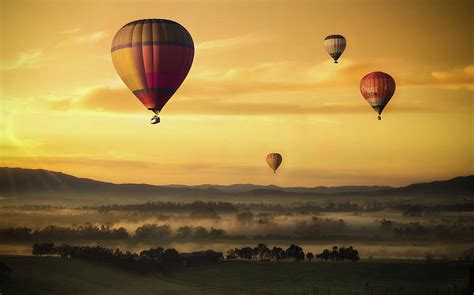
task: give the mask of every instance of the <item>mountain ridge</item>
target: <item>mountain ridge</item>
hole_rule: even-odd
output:
[[[474,189],[474,175],[461,176],[446,180],[418,183],[396,188],[387,186],[347,186],[327,187],[323,186],[313,187],[283,187],[272,185],[239,184],[225,185],[214,185],[210,184],[196,185],[154,185],[142,183],[126,183],[118,184],[86,178],[82,178],[59,172],[42,169],[35,169],[0,167],[0,193],[10,195],[32,193],[46,193],[51,194],[68,192],[83,193],[107,193],[119,195],[123,194],[158,195],[168,194],[177,195],[213,196],[220,195],[243,195],[256,196],[263,195],[284,196],[289,195],[304,196],[365,195],[389,196],[398,195],[446,195],[450,194],[472,196]]]

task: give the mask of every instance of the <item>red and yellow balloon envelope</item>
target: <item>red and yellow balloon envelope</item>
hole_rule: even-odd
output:
[[[271,153],[267,155],[266,160],[267,163],[273,171],[275,174],[276,172],[276,171],[281,164],[282,162],[282,158],[281,154],[277,153]]]
[[[112,60],[118,74],[126,85],[145,107],[156,114],[150,123],[155,124],[159,122],[159,114],[164,106],[177,90],[186,77],[192,65],[194,54],[194,46],[192,38],[188,31],[182,26],[174,21],[163,19],[145,19],[131,22],[122,27],[116,34],[113,39],[111,48]]]
[[[372,72],[363,77],[360,83],[360,90],[362,94],[365,99],[369,104],[378,114],[378,119],[381,120],[381,115],[384,109],[392,97],[394,93],[396,88],[396,84],[394,79],[389,75],[385,73],[381,72]]]

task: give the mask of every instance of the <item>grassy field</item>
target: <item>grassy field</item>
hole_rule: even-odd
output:
[[[0,260],[14,269],[9,282],[0,286],[1,295],[19,294],[228,294],[357,294],[428,294],[427,290],[438,290],[438,294],[447,294],[450,287],[450,294],[454,294],[454,285],[457,285],[458,293],[467,286],[468,272],[469,265],[455,262],[437,262],[429,263],[413,261],[363,261],[356,263],[346,263],[238,262],[226,262],[219,265],[186,269],[167,276],[154,277],[141,275],[105,266],[82,261],[47,257],[0,256]]]

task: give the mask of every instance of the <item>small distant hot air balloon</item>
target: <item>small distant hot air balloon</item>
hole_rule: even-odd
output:
[[[378,119],[381,120],[381,115],[385,107],[388,103],[395,92],[396,86],[395,80],[388,74],[379,71],[370,73],[363,77],[360,83],[360,90],[362,94],[365,99],[369,104],[378,114]]]
[[[113,39],[111,48],[112,60],[118,74],[126,85],[133,93],[147,108],[155,113],[151,121],[152,125],[160,122],[159,114],[164,106],[177,90],[186,77],[192,65],[194,54],[194,44],[191,36],[185,28],[174,21],[163,19],[144,19],[128,23],[118,31]]]
[[[282,162],[282,158],[281,154],[277,153],[271,153],[267,155],[266,160],[271,169],[276,173],[276,171],[281,164]]]
[[[334,63],[338,63],[338,60],[344,51],[346,47],[346,39],[341,35],[328,35],[324,40],[324,46],[326,50],[329,54],[334,60]]]

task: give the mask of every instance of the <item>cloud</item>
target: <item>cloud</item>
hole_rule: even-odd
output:
[[[70,30],[66,31],[62,31],[62,34],[70,36],[68,37],[62,41],[58,42],[56,46],[61,47],[59,46],[75,45],[79,45],[94,44],[99,42],[104,39],[107,35],[105,32],[101,31],[93,32],[85,34],[79,35],[75,34],[80,31],[78,30]]]
[[[9,60],[4,60],[0,61],[0,70],[34,69],[39,68],[46,59],[44,55],[44,49],[31,49],[19,53],[15,59]],[[62,41],[57,43],[56,46],[60,46],[72,44],[78,44],[82,45],[89,44],[93,44],[98,42],[104,39],[108,35],[104,32],[100,31],[82,35],[75,36],[79,29],[70,29],[72,30],[59,31],[58,33],[71,36]]]
[[[284,62],[264,63],[248,67],[241,67],[225,69],[193,69],[185,83],[180,91],[180,95],[197,97],[195,96],[205,97],[219,95],[229,95],[234,97],[262,93],[307,92],[317,92],[329,88],[338,89],[350,87],[354,85],[358,85],[360,79],[371,67],[371,62],[353,62],[347,59],[344,64],[336,66],[330,61],[317,64],[289,62]]]
[[[331,113],[354,111],[354,107],[336,105],[310,106],[287,103],[269,103],[250,100],[249,95],[268,95],[302,92],[306,95],[314,95],[324,87],[343,85],[358,83],[357,73],[363,71],[368,66],[364,63],[354,63],[347,60],[346,65],[339,67],[334,67],[331,61],[312,66],[290,62],[264,63],[249,67],[232,68],[223,70],[213,69],[197,70],[188,77],[183,86],[178,91],[173,102],[173,113],[180,113],[192,113],[212,114],[238,114],[256,115],[273,113],[278,114]],[[47,105],[50,109],[59,110],[79,109],[120,113],[136,113],[143,112],[143,106],[127,88],[101,87],[90,88],[67,98],[47,97],[41,100],[43,105]]]
[[[97,88],[85,94],[76,105],[80,108],[89,109],[102,111],[124,113],[143,112],[143,106],[138,100],[128,89],[124,88],[107,88]]]
[[[219,49],[232,48],[241,47],[245,45],[253,44],[262,41],[261,36],[260,38],[255,34],[249,34],[228,38],[218,39],[201,42],[196,44],[196,50],[215,50]]]
[[[42,59],[43,55],[43,51],[40,49],[34,49],[22,52],[15,59],[7,61],[2,61],[0,64],[0,70],[4,70],[25,69],[38,68]]]
[[[415,77],[401,79],[401,83],[412,86],[421,86],[426,87],[426,86],[442,88],[451,89],[461,89],[474,90],[474,65],[468,65],[462,68],[456,68],[446,71],[434,71],[427,75],[422,75]]]
[[[93,33],[80,36],[79,36],[74,39],[77,43],[82,44],[96,43],[106,37],[106,33],[100,31],[98,32],[93,32]]]
[[[173,114],[256,116],[273,115],[277,116],[288,115],[365,113],[371,109],[364,103],[357,89],[360,78],[374,67],[371,62],[345,60],[345,64],[335,65],[329,61],[313,65],[291,62],[264,63],[253,66],[224,69],[196,69],[188,78],[173,99],[173,103],[165,107]],[[128,114],[144,112],[144,107],[136,97],[126,88],[98,86],[86,89],[68,98],[60,99],[54,97],[45,99],[41,104],[53,110],[68,110],[93,111]],[[389,108],[391,112],[438,112],[450,102],[442,103],[440,107],[435,101],[441,102],[441,98],[426,103],[428,98],[405,98]],[[341,91],[347,93],[348,89],[355,92],[360,101],[339,99]],[[450,73],[439,76],[450,81],[458,79],[461,74],[457,72]],[[472,75],[472,67],[466,67],[463,71],[463,75]],[[298,101],[285,98],[299,97]],[[418,81],[418,85],[425,85]]]
[[[312,104],[283,103],[259,101],[236,101],[224,99],[208,98],[206,99],[175,99],[171,107],[169,107],[173,114],[218,115],[251,116],[270,115],[291,116],[296,115],[327,114],[367,113],[370,108],[364,103],[320,103],[316,105]],[[143,105],[126,88],[105,88],[95,88],[86,93],[81,97],[74,99],[49,99],[42,102],[42,105],[46,105],[51,109],[60,111],[69,110],[88,110],[113,113],[140,113],[144,111]],[[437,109],[418,100],[411,100],[391,109],[392,112],[405,112],[438,111]]]
[[[474,65],[470,65],[462,69],[455,69],[448,71],[442,71],[432,72],[432,75],[438,83],[453,84],[474,84]]]
[[[193,103],[190,101],[175,101],[173,107],[173,112],[181,114],[235,115],[257,116],[260,115],[303,115],[326,114],[366,113],[370,110],[369,106],[364,103],[322,103],[318,105],[291,104],[285,103],[248,102],[226,102],[209,100],[207,101],[199,101],[199,103]],[[422,111],[435,110],[426,106],[421,103],[414,102],[412,103],[406,103],[402,106],[397,107],[393,112],[418,112]]]

